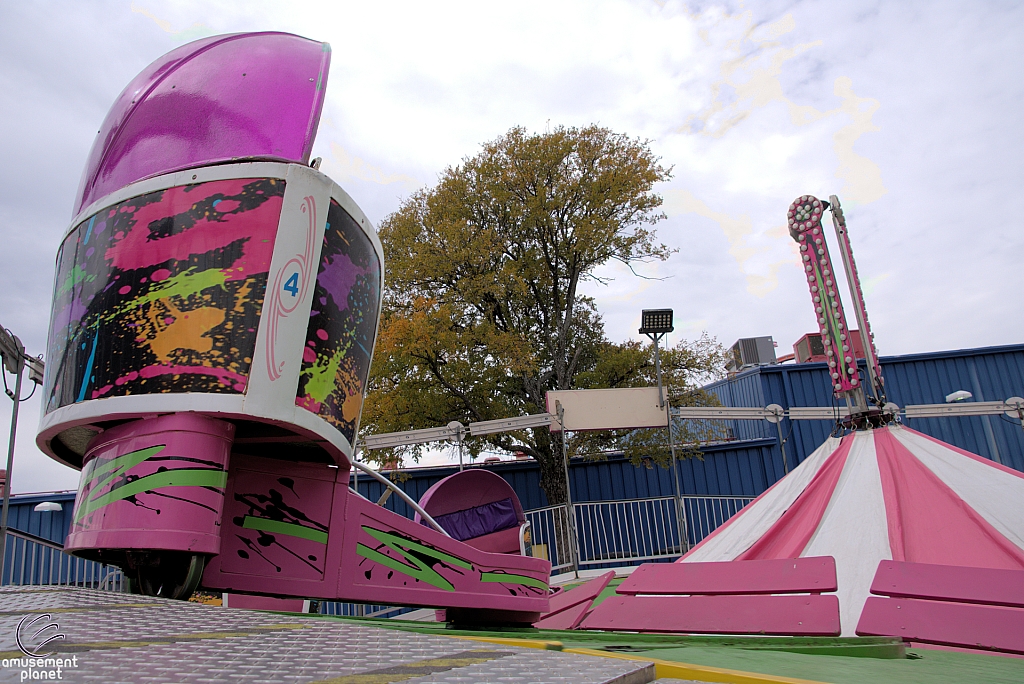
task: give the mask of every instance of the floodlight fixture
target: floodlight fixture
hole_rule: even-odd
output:
[[[641,327],[638,333],[648,335],[662,335],[673,331],[673,309],[654,309],[652,310],[642,310]]]
[[[55,502],[43,502],[36,505],[33,510],[36,512],[53,512],[62,511],[62,504]]]
[[[26,356],[25,360],[29,373],[29,380],[37,385],[42,385],[43,383],[45,364],[41,357],[34,357]]]
[[[945,400],[946,403],[953,403],[967,400],[973,397],[972,393],[966,390],[959,390],[946,395]]]

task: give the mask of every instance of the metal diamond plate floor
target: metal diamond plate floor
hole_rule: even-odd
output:
[[[652,664],[532,649],[500,646],[448,637],[417,634],[300,615],[286,615],[234,609],[102,591],[62,587],[4,587],[0,591],[0,682],[52,680],[79,682],[213,683],[224,682],[299,684],[311,683],[358,684],[453,682],[547,683],[552,682],[642,684],[655,680]],[[19,632],[28,650],[54,660],[33,663],[18,647]],[[33,645],[58,632],[66,636],[36,650]],[[37,636],[39,629],[54,624]]]

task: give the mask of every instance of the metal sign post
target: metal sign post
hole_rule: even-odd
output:
[[[575,510],[572,503],[571,484],[569,473],[569,461],[566,444],[567,434],[564,423],[564,409],[560,402],[556,402],[556,407],[558,420],[561,425],[560,437],[563,463],[566,481],[566,508],[569,521],[569,529],[571,537],[569,546],[574,570],[577,578],[579,577],[579,542],[576,530]]]

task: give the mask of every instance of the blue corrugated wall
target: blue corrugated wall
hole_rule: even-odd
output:
[[[1024,344],[880,358],[888,399],[901,406],[944,403],[945,396],[957,390],[970,390],[974,401],[994,401],[1024,395]],[[763,406],[773,403],[788,407],[833,406],[827,368],[824,362],[756,367],[707,387],[725,406]],[[1005,416],[911,419],[904,423],[909,427],[1018,470],[1024,471],[1024,431],[1018,423]],[[791,463],[803,461],[828,435],[834,424],[828,421],[786,421],[782,423],[783,435],[788,436],[787,453]],[[775,436],[774,427],[763,421],[730,421],[737,437]]]
[[[756,496],[782,476],[783,468],[776,441],[767,439],[705,447],[701,458],[682,460],[678,466],[683,495],[734,496]],[[652,464],[635,466],[620,455],[612,455],[604,460],[573,459],[570,470],[571,491],[574,502],[650,498],[674,495],[670,471]],[[527,510],[548,506],[548,501],[540,486],[540,470],[533,461],[495,463],[488,468],[508,481]],[[403,472],[409,478],[397,484],[417,502],[428,487],[456,471],[456,467],[413,469]],[[383,485],[363,474],[358,480],[359,492],[375,502],[384,491]],[[398,497],[392,495],[385,504],[389,509],[410,517],[412,513]]]
[[[69,530],[74,506],[75,491],[39,494],[11,495],[8,522],[10,528],[63,544]],[[36,505],[43,502],[54,502],[62,505],[62,511],[44,512],[37,512],[33,510]]]

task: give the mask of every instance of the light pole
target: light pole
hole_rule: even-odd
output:
[[[670,455],[672,463],[672,475],[676,502],[677,522],[680,538],[680,551],[685,553],[686,541],[686,534],[684,517],[682,511],[682,502],[678,474],[678,465],[675,451],[671,411],[669,402],[664,395],[660,359],[659,341],[667,334],[674,330],[672,309],[657,309],[653,310],[642,310],[641,326],[639,333],[648,336],[654,344],[656,373],[659,395],[659,408],[663,408],[666,414]]]
[[[0,517],[0,583],[2,581],[5,562],[9,506],[17,423],[20,404],[23,401],[20,396],[24,371],[27,365],[30,372],[30,381],[42,385],[43,363],[41,359],[26,356],[24,346],[19,339],[0,325],[0,357],[3,366],[0,373],[10,373],[16,376],[14,392],[6,387],[6,376],[3,381],[7,395],[13,400],[13,404],[6,472]]]

